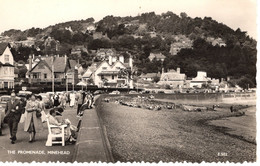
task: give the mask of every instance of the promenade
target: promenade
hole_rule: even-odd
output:
[[[40,133],[36,133],[36,142],[29,143],[29,137],[28,133],[23,131],[23,123],[19,123],[17,136],[17,140],[15,144],[11,144],[10,142],[9,127],[5,123],[2,131],[3,135],[4,136],[0,136],[0,154],[1,158],[0,161],[4,162],[6,161],[29,162],[35,161],[38,162],[46,162],[50,161],[55,162],[59,161],[62,162],[75,162],[73,161],[82,162],[96,162],[100,161],[105,162],[113,162],[113,158],[109,149],[108,148],[108,141],[106,136],[103,131],[102,125],[99,118],[95,108],[90,109],[86,109],[82,118],[82,121],[77,140],[76,144],[71,145],[67,145],[63,147],[60,145],[55,145],[51,147],[46,147],[45,144],[47,139],[48,131],[46,122],[43,125],[43,129]],[[77,126],[79,119],[76,114],[76,106],[73,108],[67,106],[67,107],[63,113],[63,117],[67,118],[71,121],[73,125]]]

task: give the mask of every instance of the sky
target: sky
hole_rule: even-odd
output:
[[[23,30],[35,27],[44,28],[50,25],[68,21],[86,19],[92,17],[97,21],[108,15],[121,16],[135,16],[141,13],[154,11],[157,14],[159,14],[171,11],[176,14],[183,12],[187,13],[187,15],[193,18],[198,17],[204,18],[206,16],[223,23],[235,30],[239,28],[243,31],[247,31],[249,35],[255,39],[257,39],[257,0],[0,0],[0,33],[6,30],[13,29],[19,29]]]

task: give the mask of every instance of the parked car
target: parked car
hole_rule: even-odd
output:
[[[120,94],[120,92],[118,91],[112,91],[112,92],[108,94]]]
[[[17,97],[24,98],[28,98],[26,97],[32,94],[32,92],[30,91],[19,91],[17,95]]]
[[[94,93],[94,95],[96,95],[104,93],[102,90],[96,90]]]
[[[133,90],[132,90],[128,93],[131,94],[137,94],[139,93]]]
[[[139,93],[141,94],[149,94],[151,92],[148,90],[144,90]]]
[[[164,93],[166,92],[162,91],[158,91],[157,93],[165,94]]]
[[[11,97],[12,96],[6,95],[4,95],[0,97],[0,103],[8,103],[6,102],[10,101]]]
[[[5,114],[6,103],[0,103],[0,116],[1,126],[3,123],[3,121]]]

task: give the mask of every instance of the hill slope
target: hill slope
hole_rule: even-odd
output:
[[[60,42],[60,50],[49,53],[69,54],[72,48],[76,45],[85,45],[90,50],[101,48],[108,48],[112,47],[119,51],[129,51],[134,56],[135,64],[139,68],[138,73],[156,72],[161,71],[162,67],[166,69],[176,69],[178,66],[188,77],[192,77],[196,76],[196,71],[203,70],[207,72],[209,77],[222,78],[229,76],[243,87],[252,86],[256,84],[255,78],[256,74],[256,41],[248,36],[246,32],[241,31],[240,29],[234,30],[227,26],[214,20],[210,17],[200,18],[191,18],[185,13],[181,13],[177,15],[169,11],[158,16],[154,12],[144,13],[139,16],[133,17],[121,17],[107,16],[95,23],[93,18],[84,20],[61,23],[42,29],[36,28],[32,28],[26,31],[12,30],[4,32],[3,35],[7,35],[17,39],[22,40],[27,37],[35,37],[37,41],[37,45],[44,50],[44,41],[49,35]],[[162,63],[154,61],[150,62],[147,58],[151,52],[161,52],[166,56],[166,60]],[[173,55],[170,54],[171,44],[181,45],[186,40],[193,42],[191,47],[180,46],[177,53]],[[79,58],[82,63],[91,60],[92,55],[85,53]],[[219,43],[213,44],[217,39],[221,40],[224,46],[219,46]],[[101,33],[103,37],[96,38],[94,33]],[[95,30],[89,30],[88,27],[95,24]],[[37,54],[43,54],[46,52],[37,52],[33,51]],[[185,36],[185,40],[181,36]]]

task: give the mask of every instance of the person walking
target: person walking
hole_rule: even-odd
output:
[[[60,99],[61,105],[64,110],[66,107],[66,95],[65,91],[62,95],[61,93]]]
[[[75,101],[76,100],[75,97],[75,92],[74,91],[70,93],[70,107],[74,107]]]
[[[58,107],[60,104],[60,99],[59,95],[55,92],[53,98],[54,103],[54,107]]]
[[[18,124],[20,120],[22,112],[22,107],[19,100],[15,98],[17,97],[13,91],[11,94],[11,100],[7,102],[6,106],[6,110],[5,122],[7,122],[10,132],[11,137],[10,137],[12,145],[13,144],[14,144],[17,139],[16,135],[18,127]]]
[[[82,91],[79,91],[77,94],[77,106],[78,104],[77,111],[77,116],[83,103],[83,96]]]
[[[36,140],[35,139],[36,132],[40,131],[42,128],[41,114],[41,110],[40,105],[38,101],[36,101],[36,98],[34,94],[32,94],[30,99],[27,103],[25,109],[25,110],[27,113],[24,125],[24,131],[28,132],[30,137],[29,142],[31,143]]]

